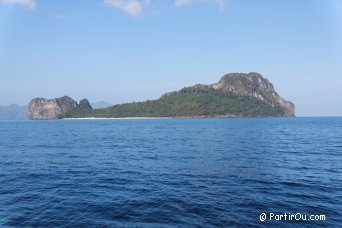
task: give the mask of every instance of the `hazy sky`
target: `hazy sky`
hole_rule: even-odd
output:
[[[281,96],[295,103],[297,116],[311,116],[342,115],[342,1],[336,0],[175,0],[0,0],[0,105],[7,105],[12,103],[26,104],[34,97],[52,98],[68,95],[77,100],[86,97],[92,102],[101,100],[116,103],[158,98],[162,93],[175,90],[198,83],[216,83],[225,73],[236,72],[258,72],[271,81]]]

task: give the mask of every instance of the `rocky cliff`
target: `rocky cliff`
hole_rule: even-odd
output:
[[[250,96],[256,98],[273,106],[279,106],[285,109],[285,116],[295,116],[295,108],[293,103],[285,100],[277,94],[273,86],[267,79],[263,78],[261,74],[252,72],[247,74],[241,73],[231,73],[223,76],[219,82],[214,84],[210,85],[213,89],[217,90],[228,91],[238,96]]]
[[[76,108],[80,106],[71,98],[67,96],[63,96],[63,97],[53,99],[37,98],[34,99],[30,102],[28,115],[30,120],[38,120],[57,119],[64,118],[67,114],[67,113]],[[89,100],[83,99],[80,103],[81,107],[87,109],[91,109],[91,107],[88,101]]]
[[[83,109],[92,109],[92,107],[87,99],[83,99],[81,100],[80,100],[79,104],[77,106],[78,108]]]

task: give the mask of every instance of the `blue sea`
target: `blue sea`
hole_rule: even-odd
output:
[[[247,118],[219,119],[156,119],[17,121],[0,121],[0,227],[237,227],[266,227],[270,226],[289,227],[342,227],[342,118]]]

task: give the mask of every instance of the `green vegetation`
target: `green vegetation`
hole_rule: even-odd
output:
[[[143,102],[136,102],[117,105],[108,108],[100,109],[89,109],[77,107],[68,112],[65,117],[79,118],[84,117],[102,117],[106,118],[115,117],[215,117],[219,116],[244,117],[256,117],[279,116],[283,116],[285,111],[281,106],[273,106],[250,96],[237,96],[225,91],[215,90],[206,86],[195,86],[186,88],[179,91],[166,94],[157,100],[150,100]]]

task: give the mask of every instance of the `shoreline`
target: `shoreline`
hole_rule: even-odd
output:
[[[90,117],[70,118],[62,118],[62,120],[136,120],[155,119],[204,119],[223,118],[233,118],[231,119],[240,118],[295,118],[295,115],[294,117],[280,116],[259,116],[253,117],[233,116],[180,116],[178,117]]]
[[[85,117],[83,118],[62,118],[62,120],[135,120],[152,119],[164,119],[177,118],[175,117],[107,117],[109,118],[103,117]]]

